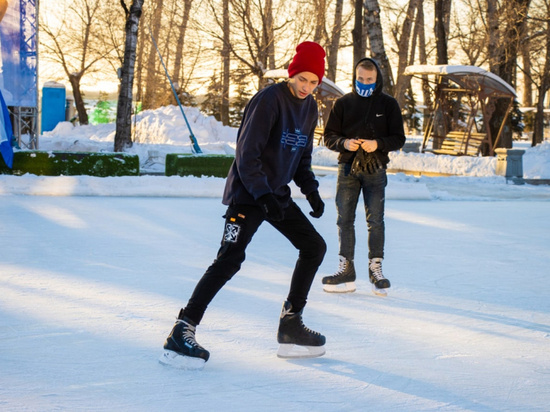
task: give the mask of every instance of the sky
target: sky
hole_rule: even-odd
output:
[[[327,243],[327,254],[314,281],[304,313],[305,325],[327,336],[326,355],[316,359],[286,360],[276,358],[278,318],[297,256],[287,240],[267,224],[262,225],[248,249],[242,269],[214,299],[197,331],[197,340],[212,353],[203,371],[184,371],[159,364],[163,342],[197,282],[216,255],[223,229],[221,196],[224,182],[222,178],[168,177],[158,175],[163,152],[191,150],[179,111],[165,108],[140,125],[142,143],[133,146],[149,176],[115,178],[15,176],[0,176],[0,197],[0,409],[12,411],[140,411],[163,410],[208,411],[221,408],[231,411],[548,411],[550,401],[550,306],[548,302],[550,253],[549,185],[513,184],[491,172],[490,159],[463,158],[468,176],[442,177],[390,175],[386,199],[386,241],[384,273],[392,285],[386,298],[372,295],[366,269],[366,231],[362,207],[358,206],[356,267],[358,271],[357,293],[341,295],[322,292],[321,278],[335,272],[339,261],[334,200],[335,182],[329,154],[317,147],[314,159],[319,172],[320,192],[326,203],[325,215],[312,221]],[[111,125],[72,128],[63,123],[56,131],[39,137],[42,150],[106,150],[112,146]],[[235,132],[189,110],[193,130],[205,153],[232,153]],[[546,145],[525,151],[525,176],[547,178]],[[420,155],[408,165],[429,164],[431,155]],[[298,206],[309,212],[308,202],[293,189]]]

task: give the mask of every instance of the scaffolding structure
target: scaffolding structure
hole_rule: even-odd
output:
[[[15,142],[19,148],[23,147],[30,149],[38,149],[38,83],[37,78],[38,60],[37,55],[38,33],[37,27],[38,15],[37,0],[26,0],[19,3],[20,36],[19,55],[20,69],[31,75],[35,78],[36,96],[36,104],[34,107],[22,106],[9,106],[8,109],[10,113],[13,126],[13,133]],[[31,71],[34,64],[36,65],[36,71]]]
[[[10,113],[12,120],[14,141],[16,141],[17,147],[34,150],[38,150],[38,136],[37,132],[38,128],[38,111],[37,107],[28,107],[14,106],[9,108]],[[28,137],[25,142],[25,136]]]

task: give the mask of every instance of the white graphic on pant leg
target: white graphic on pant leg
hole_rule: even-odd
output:
[[[240,231],[240,226],[237,224],[231,223],[227,223],[225,229],[224,237],[224,241],[227,242],[233,243],[237,242],[239,233]]]

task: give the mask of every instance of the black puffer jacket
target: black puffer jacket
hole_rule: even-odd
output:
[[[406,139],[404,132],[402,115],[397,101],[391,96],[383,92],[383,76],[377,63],[369,58],[364,58],[355,66],[353,74],[353,91],[343,96],[336,101],[330,113],[324,132],[324,140],[326,147],[339,153],[338,163],[352,163],[356,152],[349,151],[344,148],[344,140],[353,138],[366,139],[372,139],[372,130],[374,130],[374,137],[378,143],[376,154],[385,167],[389,161],[388,152],[399,150],[404,144]],[[355,91],[356,67],[363,60],[371,60],[377,68],[377,78],[375,90],[370,97],[362,97]]]

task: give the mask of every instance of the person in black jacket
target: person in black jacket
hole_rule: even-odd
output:
[[[300,253],[292,276],[288,296],[283,305],[277,337],[280,346],[278,357],[313,357],[324,355],[325,336],[304,327],[302,320],[302,314],[313,280],[326,252],[326,243],[309,220],[292,199],[288,183],[293,180],[306,197],[312,209],[311,216],[318,218],[324,213],[324,204],[318,192],[319,184],[311,169],[311,158],[315,128],[318,120],[317,104],[311,94],[322,80],[325,68],[325,51],[318,43],[304,42],[297,46],[295,55],[288,69],[289,80],[263,88],[247,104],[237,136],[235,158],[228,175],[222,201],[227,207],[223,236],[217,257],[201,278],[185,308],[181,309],[176,322],[164,345],[165,350],[160,361],[180,368],[200,369],[209,358],[209,352],[197,343],[195,336],[196,326],[200,323],[208,305],[217,293],[236,273],[245,259],[245,250],[260,225],[266,221],[287,238]]]
[[[338,271],[333,275],[322,278],[323,289],[328,292],[354,292],[356,276],[354,261],[356,239],[355,234],[355,220],[358,201],[361,191],[363,196],[368,232],[369,279],[373,286],[373,293],[383,296],[387,295],[386,289],[390,287],[390,281],[384,277],[382,270],[382,261],[384,257],[385,229],[384,217],[385,189],[387,183],[386,168],[389,161],[388,152],[399,150],[405,143],[405,138],[401,111],[396,100],[383,92],[383,78],[379,67],[373,59],[364,58],[356,64],[353,77],[353,91],[338,99],[331,110],[324,132],[324,142],[329,149],[339,152],[336,200],[340,263]]]

